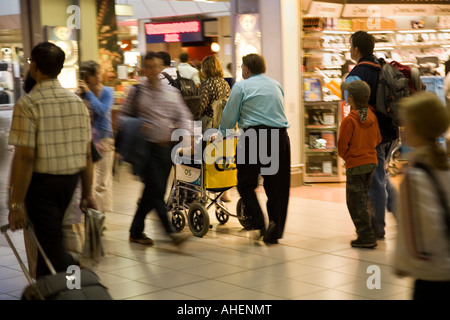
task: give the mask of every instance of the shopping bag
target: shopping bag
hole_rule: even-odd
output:
[[[206,147],[204,152],[205,170],[205,187],[208,189],[217,189],[237,186],[236,150],[236,145],[237,143],[235,138],[230,139],[224,139],[219,141],[209,142],[206,143]]]
[[[93,264],[97,264],[103,258],[105,254],[103,246],[102,237],[104,226],[105,215],[98,211],[90,208],[89,207],[85,216],[85,238],[82,257],[81,264],[84,265]]]

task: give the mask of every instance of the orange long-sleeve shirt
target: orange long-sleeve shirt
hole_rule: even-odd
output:
[[[338,155],[343,158],[347,169],[371,163],[377,164],[377,160],[376,147],[382,140],[376,116],[370,109],[367,109],[367,114],[363,122],[360,118],[363,118],[358,110],[351,110],[350,114],[342,121],[340,128],[338,140]]]

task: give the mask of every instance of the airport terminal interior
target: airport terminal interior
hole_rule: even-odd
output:
[[[117,133],[117,116],[131,87],[141,81],[142,56],[148,51],[167,51],[172,57],[171,66],[178,66],[180,53],[188,53],[192,66],[198,66],[207,55],[216,55],[220,61],[229,82],[242,80],[240,67],[244,54],[259,53],[265,57],[267,66],[266,75],[278,81],[284,89],[284,108],[290,127],[288,131],[291,141],[291,186],[286,226],[283,238],[276,244],[263,243],[258,231],[245,229],[237,217],[231,215],[225,223],[219,219],[213,205],[208,211],[210,229],[202,236],[195,236],[186,222],[181,232],[191,237],[177,247],[165,233],[155,211],[146,217],[145,233],[156,242],[149,246],[129,242],[129,230],[143,186],[127,162],[115,163],[113,187],[113,212],[106,212],[103,240],[105,255],[98,263],[90,265],[115,300],[412,300],[414,279],[395,275],[394,262],[398,224],[392,212],[386,211],[386,233],[374,249],[354,248],[349,243],[357,237],[346,203],[345,166],[337,151],[337,140],[341,121],[351,111],[340,91],[341,80],[357,63],[351,60],[349,43],[351,34],[358,30],[369,31],[375,38],[375,55],[417,68],[426,87],[445,101],[443,85],[445,75],[450,69],[450,5],[447,0],[373,0],[228,0],[163,1],[159,0],[0,0],[0,139],[7,139],[14,105],[23,94],[22,86],[28,67],[27,61],[32,47],[41,41],[53,41],[66,52],[66,63],[58,79],[64,87],[76,91],[78,84],[78,69],[81,61],[94,60],[99,62],[104,84],[114,90],[113,127]],[[19,300],[28,282],[4,236],[0,234],[0,300]],[[0,146],[0,226],[8,223],[7,189],[14,146]],[[398,153],[388,169],[392,184],[398,189],[403,177],[402,170],[408,160]],[[23,261],[27,261],[23,231],[15,231],[11,236]],[[233,215],[238,211],[239,194],[235,186],[230,189],[231,201],[224,204]],[[257,194],[268,225],[264,187],[259,185]],[[182,30],[185,25],[195,26],[194,30]],[[171,192],[170,180],[166,197]],[[445,136],[440,141],[445,146]]]

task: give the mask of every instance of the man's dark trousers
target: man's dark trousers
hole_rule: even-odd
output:
[[[36,236],[40,244],[57,272],[67,271],[67,267],[76,263],[70,254],[64,249],[63,238],[62,223],[66,210],[70,203],[79,180],[79,174],[71,175],[57,175],[35,173],[34,172],[28,189],[25,201],[28,216],[33,225]],[[50,273],[41,254],[38,254],[36,270],[36,278]]]
[[[245,130],[245,135],[252,136],[248,131],[253,129],[256,133],[256,142],[251,138],[240,138],[237,145],[237,171],[238,183],[237,188],[245,206],[247,212],[252,218],[254,229],[259,229],[265,226],[264,216],[257,198],[255,191],[258,185],[258,178],[262,168],[269,168],[273,163],[265,163],[264,156],[273,161],[278,161],[278,168],[274,174],[261,174],[264,179],[263,185],[268,199],[267,204],[267,211],[270,222],[274,222],[276,226],[275,239],[281,239],[283,234],[287,215],[290,187],[290,140],[285,128],[270,128],[263,126],[249,128]],[[278,139],[274,142],[277,147],[272,150],[272,138]],[[265,147],[261,148],[261,138],[264,143]],[[241,157],[243,152],[246,157]]]

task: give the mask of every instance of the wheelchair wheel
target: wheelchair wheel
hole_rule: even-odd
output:
[[[245,229],[250,229],[253,227],[252,222],[251,216],[248,216],[245,209],[242,198],[240,198],[237,203],[236,210],[237,216],[240,223]]]
[[[208,231],[210,226],[210,222],[209,215],[207,211],[204,206],[200,203],[196,202],[197,203],[192,203],[189,209],[188,214],[188,221],[189,227],[193,235],[199,237],[203,237]]]
[[[174,210],[172,214],[171,221],[172,227],[174,231],[179,232],[183,230],[185,226],[186,222],[185,216],[182,210]]]
[[[229,215],[226,211],[221,208],[217,206],[216,207],[215,213],[217,220],[218,220],[220,224],[225,224],[229,219]]]

